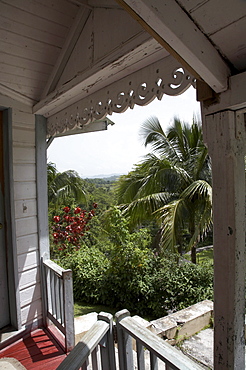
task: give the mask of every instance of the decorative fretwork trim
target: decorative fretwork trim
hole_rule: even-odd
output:
[[[124,112],[128,107],[133,108],[135,104],[142,106],[146,105],[156,98],[161,99],[164,94],[175,96],[181,94],[191,85],[195,86],[195,79],[183,67],[179,66],[177,62],[171,55],[142,69],[100,90],[62,110],[56,114],[48,118],[47,131],[48,136],[53,136],[57,133],[63,133],[69,130],[81,128],[93,121],[105,118],[108,114]]]

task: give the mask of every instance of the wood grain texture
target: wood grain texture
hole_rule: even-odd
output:
[[[29,335],[26,336],[22,339],[4,349],[0,351],[0,358],[5,357],[11,357],[15,358],[25,366],[27,370],[40,370],[47,369],[52,370],[56,369],[66,356],[66,355],[60,346],[48,332],[41,329],[39,329],[34,331]]]

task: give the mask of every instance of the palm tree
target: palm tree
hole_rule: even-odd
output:
[[[58,172],[54,163],[49,162],[47,165],[48,194],[48,199],[49,203],[52,203],[56,205],[66,202],[67,198],[73,196],[78,204],[82,202],[86,203],[86,197],[85,193],[83,189],[83,181],[77,173],[76,171],[70,170],[62,172]]]
[[[212,224],[211,167],[207,149],[203,142],[201,124],[194,120],[191,126],[175,118],[172,125],[164,132],[157,118],[153,117],[142,124],[141,133],[145,146],[150,145],[152,150],[145,158],[142,163],[138,164],[128,175],[121,177],[117,187],[118,198],[125,215],[129,217],[133,226],[153,217],[160,223],[160,246],[178,251],[182,254],[185,238],[189,238],[188,247],[192,255],[192,261],[196,263],[196,245],[200,238],[211,228]]]

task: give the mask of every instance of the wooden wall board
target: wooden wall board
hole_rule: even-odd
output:
[[[25,147],[24,145],[17,147],[16,145],[13,149],[13,157],[14,163],[28,163],[35,164],[35,148],[33,147]]]
[[[41,301],[40,299],[36,299],[38,300],[32,302],[31,305],[26,306],[21,309],[21,313],[22,323],[23,326],[26,325],[32,324],[35,320],[40,319],[42,316],[42,310]],[[38,287],[36,288],[41,288],[37,286],[39,285],[35,285]]]
[[[24,182],[15,182],[14,185],[14,194],[15,200],[20,200],[35,199],[36,197],[36,184],[33,182],[28,181]]]
[[[22,10],[33,16],[38,16],[44,19],[60,25],[64,28],[64,27],[68,28],[71,24],[71,20],[75,18],[78,9],[78,5],[68,1],[59,0],[59,2],[46,0],[28,0],[27,2],[22,0],[1,0],[8,5],[10,5],[19,10]]]
[[[35,12],[30,13],[28,7],[30,3],[26,1],[22,2],[22,3],[25,8],[25,11],[19,8],[10,4],[9,5],[9,1],[1,1],[1,13],[4,14],[5,20],[4,24],[1,24],[1,28],[6,27],[11,27],[11,23],[7,21],[13,21],[17,26],[17,31],[21,32],[22,37],[26,34],[26,27],[27,27],[34,32],[33,39],[39,40],[36,38],[39,37],[35,30],[40,30],[40,36],[45,31],[47,35],[46,41],[49,39],[49,34],[54,36],[65,37],[68,31],[68,27],[63,24],[60,24],[56,21],[58,20],[62,21],[62,17],[57,12],[56,14],[55,21],[52,17],[51,12],[45,12],[45,18],[40,14],[41,10],[40,6]],[[20,24],[23,24],[23,28],[19,28],[18,23],[21,22]],[[16,0],[13,2],[15,3],[20,4],[20,1]],[[32,34],[29,33],[28,38],[32,37]],[[50,17],[50,20],[46,19]],[[69,19],[69,23],[72,21]],[[65,24],[65,18],[64,21]],[[47,41],[44,42],[47,43]]]
[[[32,129],[20,128],[20,124],[18,127],[19,128],[14,129],[13,134],[13,141],[14,145],[17,143],[29,143],[32,145],[34,145],[35,141],[35,135],[34,126]],[[28,181],[28,179],[25,180]]]
[[[37,218],[35,217],[30,217],[26,218],[16,219],[16,235],[17,237],[21,236],[28,235],[35,233],[37,233]]]
[[[245,32],[246,34],[246,15],[237,22],[229,25],[211,36],[211,40],[218,45],[221,51],[230,61],[238,71],[245,71],[246,49],[246,38],[241,36]],[[246,9],[246,1],[245,4],[245,11]]]
[[[15,57],[15,56],[21,59],[22,59],[23,63],[27,63],[27,65],[29,64],[29,60],[32,61],[37,62],[42,65],[46,66],[47,65],[51,68],[53,68],[53,64],[54,66],[56,60],[59,53],[59,49],[54,53],[50,53],[49,58],[47,58],[43,57],[48,54],[43,52],[45,51],[40,50],[36,50],[32,49],[31,52],[31,57],[30,59],[26,58],[27,54],[27,50],[29,50],[29,47],[24,47],[21,45],[14,43],[14,40],[9,40],[9,38],[7,34],[6,35],[7,41],[3,38],[2,40],[0,35],[0,49],[2,56],[7,61],[11,56]]]
[[[32,301],[35,301],[41,298],[41,291],[39,288],[37,289],[36,285],[33,285],[26,289],[20,291],[20,299],[22,306],[23,307],[29,304],[31,304]]]
[[[64,350],[60,346],[49,333],[43,330],[39,329],[27,335],[15,343],[0,351],[0,357],[11,357],[15,358],[22,363],[22,365],[29,370],[42,370],[44,369],[55,370],[65,357]]]
[[[18,273],[23,272],[36,267],[38,262],[39,257],[38,255],[38,251],[32,251],[25,254],[22,254],[18,256]]]
[[[37,250],[38,241],[38,237],[37,234],[28,234],[30,235],[25,235],[17,238],[18,248],[18,253],[19,255],[27,253],[32,251]]]
[[[210,0],[210,1],[203,2],[200,6],[197,5],[195,9],[188,11],[194,19],[202,28],[208,36],[217,32],[241,19],[245,14],[246,10],[246,6],[245,2],[239,1],[223,0],[223,2]],[[190,1],[181,1],[182,4],[186,3]],[[218,18],[218,14],[220,15]]]
[[[37,208],[36,199],[32,199],[26,200],[25,199],[23,200],[15,201],[15,211],[16,219],[21,218],[35,216],[37,215]]]
[[[31,286],[39,283],[40,281],[40,273],[39,269],[35,268],[26,271],[22,273],[19,273],[19,286],[20,290],[22,290]]]

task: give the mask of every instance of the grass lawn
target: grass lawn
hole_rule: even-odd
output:
[[[197,263],[202,263],[206,261],[211,261],[212,263],[213,259],[213,248],[210,248],[210,249],[202,251],[203,252],[197,253]]]
[[[117,309],[112,307],[101,305],[94,305],[83,302],[75,302],[74,305],[74,317],[85,315],[92,312],[100,313],[101,311],[105,312],[110,313],[114,316],[116,312],[120,311],[122,309]],[[151,321],[158,318],[159,317],[149,316],[143,316],[144,319],[148,321]],[[131,312],[130,311],[131,316],[133,316],[137,313]]]
[[[101,311],[110,313],[113,315],[119,310],[114,308],[102,305],[93,305],[83,302],[75,302],[74,305],[74,315],[75,317],[80,316],[87,314],[91,312],[95,312],[100,313]]]
[[[204,262],[208,261],[212,263],[213,261],[213,248],[209,248],[211,249],[204,250],[196,254],[197,258],[197,264],[202,264]],[[191,260],[191,256],[190,254],[186,254],[185,253],[184,258],[190,261]]]

